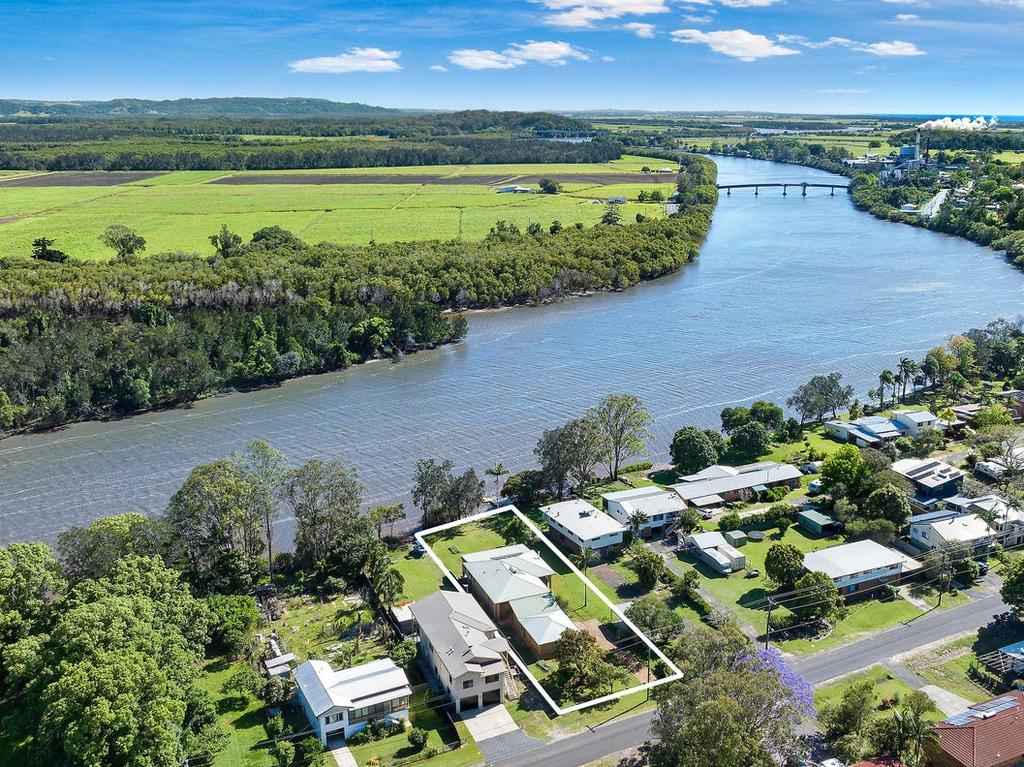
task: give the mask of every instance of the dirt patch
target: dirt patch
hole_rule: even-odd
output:
[[[13,217],[0,217],[0,225],[13,222],[17,220],[17,218]]]
[[[615,649],[615,644],[608,639],[602,631],[600,622],[596,619],[591,619],[584,621],[577,621],[577,626],[582,630],[593,636],[597,643],[603,650],[610,651]]]
[[[259,174],[239,174],[222,177],[209,182],[211,184],[239,185],[288,184],[338,185],[351,184],[409,185],[414,184],[455,185],[537,184],[541,178],[550,178],[562,184],[582,184],[603,185],[633,183],[667,184],[675,181],[675,175],[635,174],[605,174],[563,173],[518,175],[477,175],[443,176],[432,174],[343,174],[312,173],[290,174],[263,173]]]
[[[32,188],[53,187],[102,187],[115,186],[127,183],[144,180],[165,174],[164,171],[84,171],[80,172],[58,172],[4,179],[0,179],[0,187],[28,187]]]

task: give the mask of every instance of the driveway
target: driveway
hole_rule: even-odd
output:
[[[941,687],[934,685],[925,685],[920,690],[928,695],[944,715],[951,716],[963,712],[972,705],[972,702]]]
[[[460,715],[471,735],[478,744],[482,741],[501,735],[518,730],[519,728],[504,705],[498,704],[466,712]]]
[[[337,737],[328,739],[328,749],[338,767],[357,767],[357,763],[346,744],[344,739],[340,737]]]

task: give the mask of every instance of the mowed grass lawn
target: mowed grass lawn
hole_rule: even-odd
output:
[[[740,549],[746,557],[747,570],[725,576],[718,574],[688,554],[680,553],[678,558],[693,567],[701,576],[701,587],[744,622],[759,632],[763,632],[766,627],[767,612],[765,598],[771,594],[766,581],[764,562],[770,546],[780,541],[794,545],[804,553],[843,543],[840,536],[816,537],[794,525],[780,538],[777,531],[771,531],[763,542],[750,541]],[[889,602],[870,600],[851,603],[848,616],[839,622],[829,635],[818,640],[797,639],[779,642],[777,646],[786,651],[796,653],[809,653],[853,641],[882,628],[892,626],[921,614],[921,610],[906,600],[896,599]],[[788,612],[777,607],[773,612],[773,620],[784,617]],[[759,577],[746,577],[746,571],[756,569],[760,571]]]
[[[288,229],[309,243],[327,241],[345,244],[433,239],[482,239],[499,218],[524,228],[533,222],[546,228],[556,219],[565,226],[597,224],[604,207],[593,200],[622,195],[631,201],[622,206],[623,221],[633,220],[638,212],[649,217],[664,217],[663,204],[633,202],[641,189],[659,189],[667,196],[672,192],[675,176],[666,173],[663,185],[567,183],[560,195],[497,194],[484,184],[287,184],[220,185],[208,182],[232,174],[222,171],[182,171],[113,187],[0,187],[0,220],[13,219],[0,224],[0,256],[28,255],[33,240],[46,235],[73,258],[108,258],[113,254],[97,240],[109,224],[125,224],[146,237],[148,254],[171,251],[211,253],[209,238],[223,224],[247,238],[260,228],[275,225]],[[372,174],[500,175],[554,173],[592,174],[638,172],[640,164],[663,165],[667,162],[640,158],[616,163],[560,166],[532,165],[346,169],[336,173]]]
[[[877,665],[863,671],[847,676],[836,682],[819,688],[815,692],[815,704],[819,714],[827,706],[838,703],[846,690],[855,685],[865,682],[871,682],[876,702],[876,710],[881,712],[886,711],[902,700],[915,689],[894,675],[885,666]],[[943,718],[943,714],[937,708],[925,714],[925,718],[931,721],[937,721]]]

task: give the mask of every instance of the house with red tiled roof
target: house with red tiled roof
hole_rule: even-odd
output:
[[[892,757],[884,756],[880,757],[877,757],[859,762],[851,767],[905,767],[905,765],[899,760]]]
[[[1016,690],[998,697],[972,706],[962,713],[950,717],[936,724],[937,739],[929,749],[929,756],[934,767],[1015,767],[1024,762],[1024,693]]]

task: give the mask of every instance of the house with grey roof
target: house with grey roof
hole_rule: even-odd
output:
[[[732,545],[722,532],[703,532],[689,535],[686,540],[687,545],[692,554],[707,566],[721,574],[727,574],[744,569],[746,565],[745,555]]]
[[[647,486],[606,493],[601,496],[604,509],[611,517],[624,526],[628,526],[632,516],[638,512],[644,515],[646,520],[640,529],[641,536],[648,536],[664,532],[679,518],[679,513],[686,508],[686,503],[675,493],[657,486]]]
[[[799,487],[802,474],[798,468],[789,464],[780,464],[773,462],[763,462],[739,467],[713,466],[696,475],[684,477],[682,482],[672,485],[669,489],[676,493],[686,504],[706,512],[729,502],[752,499],[760,492],[772,487],[783,486],[793,488]]]
[[[405,672],[388,657],[343,670],[334,670],[327,661],[309,660],[299,665],[294,672],[298,698],[310,724],[320,741],[326,746],[329,736],[336,734],[348,737],[362,729],[372,720],[409,719],[410,684]]]
[[[555,572],[536,552],[522,544],[493,549],[463,556],[463,573],[469,589],[493,620],[512,634],[517,641],[528,647],[535,657],[546,658],[553,656],[554,644],[565,630],[577,627],[562,610],[551,593],[551,582]]]
[[[828,547],[804,554],[803,565],[808,572],[822,572],[830,578],[842,594],[849,595],[864,591],[896,579],[921,568],[921,564],[912,558],[896,550],[869,539]]]
[[[834,437],[839,441],[851,443],[861,447],[879,447],[885,443],[896,439],[904,435],[898,425],[888,418],[874,415],[847,421],[835,419],[824,423],[824,432]]]
[[[507,669],[504,653],[509,651],[509,643],[470,593],[439,591],[413,604],[411,608],[417,627],[421,663],[429,676],[441,689],[453,704],[457,713],[487,705],[503,702]]]
[[[572,499],[542,507],[541,511],[549,527],[549,536],[563,547],[574,553],[580,552],[584,546],[589,547],[597,557],[603,557],[618,550],[622,545],[626,526],[582,499]]]

